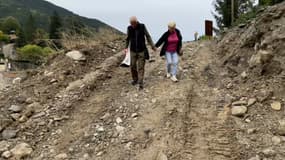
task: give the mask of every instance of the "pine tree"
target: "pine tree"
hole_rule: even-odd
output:
[[[31,42],[34,40],[34,35],[36,30],[35,21],[35,20],[32,14],[29,15],[31,16],[29,16],[24,28],[25,30],[25,37],[26,41]]]
[[[6,17],[2,23],[1,28],[4,33],[9,34],[10,34],[11,30],[12,31],[18,32],[19,31],[21,27],[19,22],[16,18],[12,17],[7,17],[7,19]]]
[[[216,0],[215,4],[214,5],[215,11],[214,16],[217,22],[218,28],[221,29],[228,27],[230,27],[232,22],[232,15],[231,17],[232,11],[232,0]],[[237,19],[240,15],[245,13],[249,11],[253,8],[254,0],[234,0],[234,19]]]
[[[61,19],[57,12],[55,11],[51,17],[50,22],[50,30],[49,35],[50,33],[50,39],[60,39],[60,30],[62,26]]]

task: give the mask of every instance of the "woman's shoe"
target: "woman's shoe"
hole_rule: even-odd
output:
[[[171,79],[173,82],[178,82],[178,78],[177,80],[176,76],[172,76]]]
[[[170,78],[171,76],[171,74],[169,73],[167,73],[166,78]]]

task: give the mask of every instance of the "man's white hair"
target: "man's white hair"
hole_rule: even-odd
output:
[[[132,16],[131,18],[130,16],[130,22],[137,22],[138,20],[136,16]]]

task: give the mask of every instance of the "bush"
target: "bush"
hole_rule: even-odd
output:
[[[9,41],[9,36],[5,34],[1,31],[0,32],[0,42],[3,42],[8,43]]]
[[[251,20],[255,18],[256,18],[256,17],[258,13],[258,9],[256,8],[254,8],[254,9],[244,14],[240,15],[238,19],[237,18],[234,25],[236,26],[237,25],[246,23]]]
[[[54,52],[55,51],[48,47],[43,48],[39,46],[35,45],[27,45],[23,47],[18,49],[17,51],[18,51],[20,59],[23,60],[29,61],[38,64],[44,62],[45,58],[54,53]]]

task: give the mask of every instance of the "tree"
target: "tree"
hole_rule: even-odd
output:
[[[25,37],[27,42],[32,42],[34,39],[34,35],[36,30],[35,21],[35,20],[32,14],[30,14],[24,28],[25,30]]]
[[[24,29],[20,29],[18,32],[18,40],[17,38],[16,43],[17,47],[21,47],[25,46],[27,42],[26,39],[25,34],[23,30]]]
[[[50,31],[49,33],[50,39],[60,39],[60,30],[62,26],[61,19],[57,12],[55,11],[51,17],[50,20]]]
[[[232,25],[232,15],[231,17],[232,11],[232,0],[216,0],[214,5],[215,11],[214,16],[217,22],[218,27],[219,29],[223,29]],[[249,11],[253,8],[254,0],[234,0],[234,9],[233,11],[234,15],[234,19],[233,21],[238,18],[241,14],[244,14]]]
[[[264,6],[268,5],[272,5],[285,1],[283,0],[259,0],[259,5],[264,5]]]
[[[4,33],[8,34],[12,31],[15,31],[17,33],[20,29],[21,27],[19,22],[16,18],[12,17],[9,17],[5,18],[3,22],[2,21],[2,25],[1,28]]]

